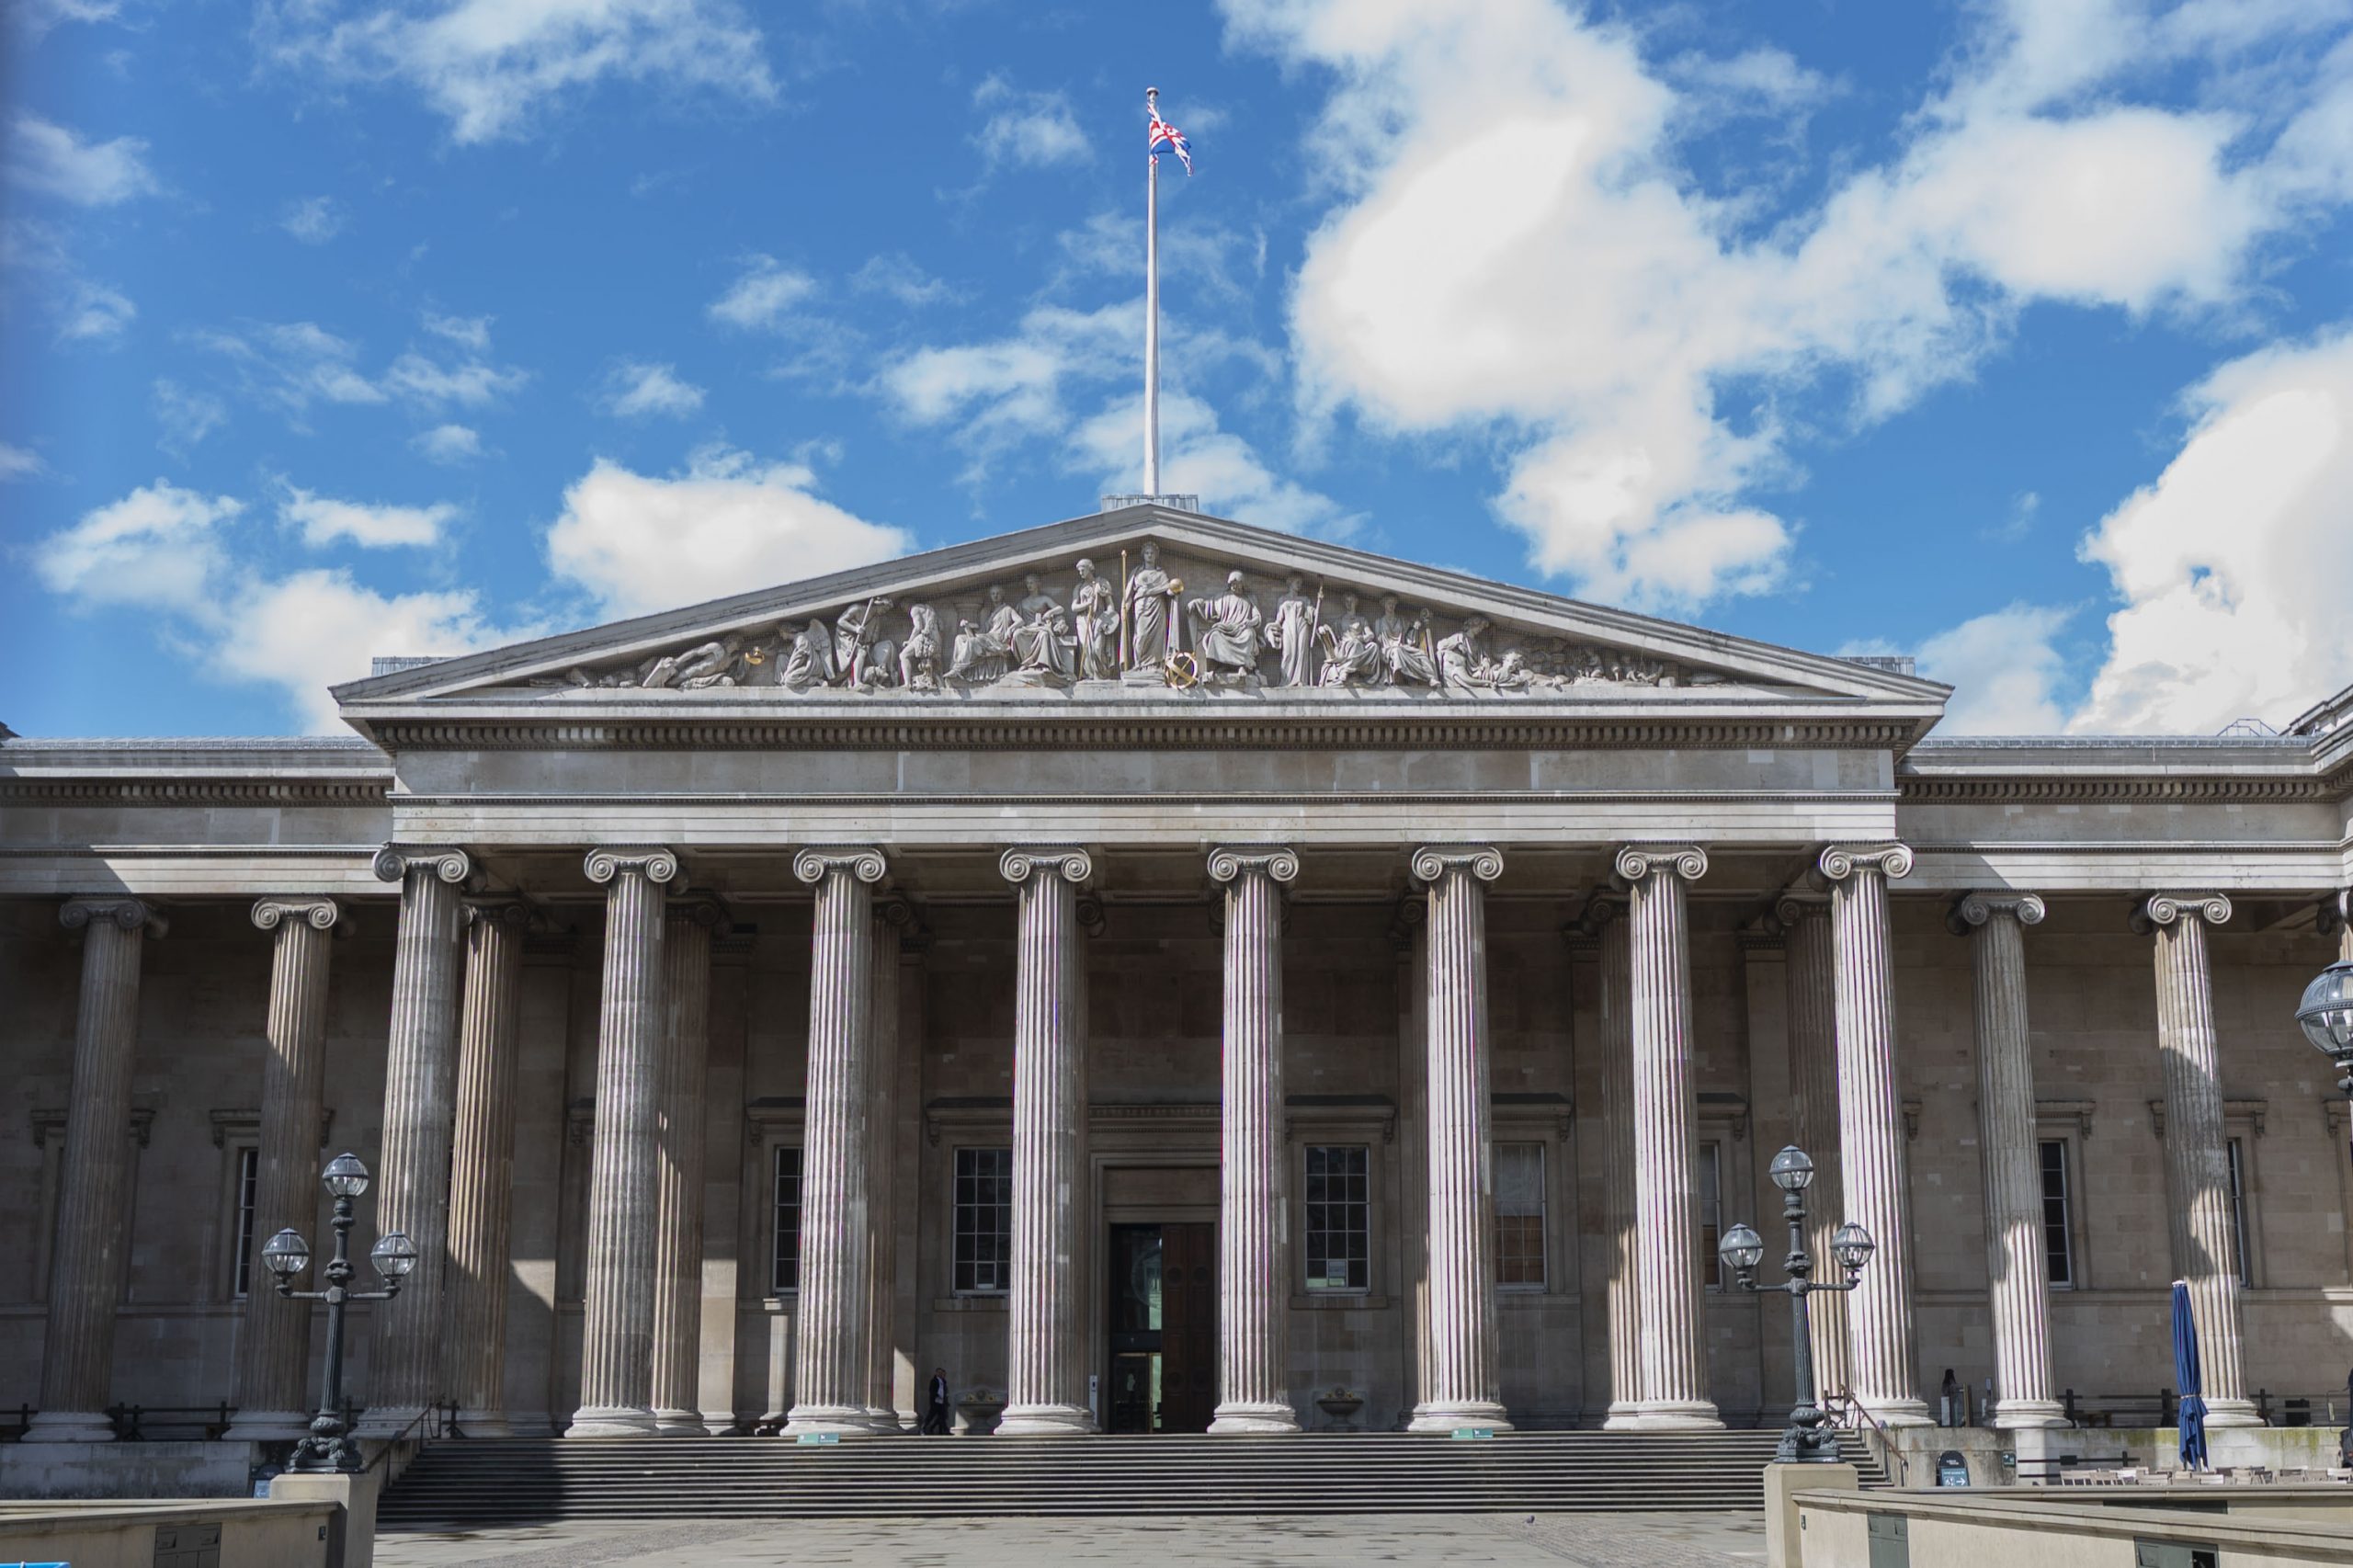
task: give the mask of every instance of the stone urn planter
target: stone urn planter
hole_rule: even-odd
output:
[[[1330,1392],[1317,1397],[1315,1403],[1327,1417],[1325,1431],[1356,1431],[1355,1419],[1364,1405],[1364,1399],[1341,1386],[1336,1386]]]
[[[962,1431],[969,1435],[985,1435],[995,1430],[1006,1406],[1006,1398],[983,1388],[976,1389],[959,1399],[955,1405],[963,1416]]]

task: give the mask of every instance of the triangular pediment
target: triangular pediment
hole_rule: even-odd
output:
[[[853,704],[1165,699],[1173,688],[1213,699],[1372,703],[1580,703],[1773,697],[1779,701],[1892,704],[1934,718],[1949,688],[1889,669],[1779,647],[1195,513],[1149,504],[1131,506],[665,612],[395,671],[334,688],[347,718],[364,729],[371,712],[494,706],[558,714],[609,711],[614,704],[740,711],[748,703]]]

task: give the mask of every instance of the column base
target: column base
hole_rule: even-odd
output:
[[[1295,1434],[1301,1429],[1295,1410],[1287,1403],[1232,1403],[1218,1405],[1208,1431],[1211,1435],[1267,1435]]]
[[[705,1437],[710,1435],[710,1428],[700,1411],[658,1408],[654,1411],[654,1428],[658,1435],[668,1436]]]
[[[1469,1428],[1482,1428],[1500,1432],[1512,1430],[1506,1407],[1497,1403],[1480,1401],[1430,1402],[1416,1405],[1406,1429],[1410,1432],[1439,1433]]]
[[[1614,1402],[1608,1407],[1601,1429],[1607,1431],[1637,1430],[1633,1423],[1639,1412],[1632,1403],[1626,1402]]]
[[[870,1430],[880,1435],[904,1435],[906,1428],[903,1426],[899,1413],[890,1408],[869,1406],[865,1413]]]
[[[405,1431],[424,1414],[425,1406],[370,1406],[362,1412],[354,1424],[350,1436],[358,1439],[390,1440]]]
[[[21,1439],[25,1442],[86,1443],[113,1442],[117,1437],[111,1419],[104,1412],[38,1411],[32,1415]]]
[[[472,1410],[460,1407],[456,1418],[457,1428],[470,1437],[507,1437],[516,1435],[512,1424],[502,1410],[487,1409]]]
[[[1995,1428],[2009,1430],[2060,1427],[2070,1425],[2061,1402],[2047,1400],[1996,1400],[1992,1410],[1992,1425]]]
[[[1086,1406],[1051,1404],[1009,1405],[1000,1416],[995,1430],[997,1436],[1063,1436],[1092,1434],[1097,1429],[1092,1414]]]
[[[788,1415],[781,1435],[790,1437],[810,1435],[864,1436],[874,1431],[866,1407],[806,1405],[796,1404]]]
[[[1722,1430],[1725,1426],[1712,1402],[1703,1401],[1640,1401],[1626,1405],[1623,1423],[1610,1429],[1648,1432]]]
[[[1915,1399],[1894,1399],[1882,1401],[1859,1397],[1856,1402],[1884,1426],[1891,1428],[1912,1426],[1934,1426],[1937,1423],[1925,1402]]]
[[[2268,1423],[2257,1413],[2252,1401],[2242,1399],[2216,1399],[2208,1401],[2205,1424],[2209,1429],[2220,1429],[2266,1426]]]
[[[312,1414],[294,1410],[250,1410],[239,1409],[222,1435],[222,1441],[253,1442],[298,1440],[309,1435]]]
[[[635,1407],[583,1407],[575,1413],[564,1434],[565,1438],[628,1437],[652,1435],[655,1432],[654,1416],[650,1409]]]

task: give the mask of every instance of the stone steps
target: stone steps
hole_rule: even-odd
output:
[[[879,1437],[819,1446],[754,1438],[484,1439],[434,1442],[383,1495],[378,1517],[383,1529],[526,1524],[560,1518],[801,1517],[1568,1511],[1757,1508],[1777,1432],[1747,1431],[1690,1434],[1529,1433],[1472,1441],[1397,1434],[1306,1435],[1257,1438],[1182,1435],[1049,1439]],[[1842,1439],[1868,1486],[1886,1479],[1857,1438]]]

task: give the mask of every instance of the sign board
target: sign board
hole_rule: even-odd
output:
[[[1474,1440],[1492,1439],[1495,1435],[1494,1429],[1483,1427],[1463,1427],[1453,1429],[1450,1435],[1452,1438],[1459,1440]]]
[[[1939,1455],[1937,1464],[1937,1485],[1940,1488],[1967,1488],[1971,1483],[1965,1459],[1960,1451],[1948,1449]]]
[[[797,1443],[806,1445],[829,1445],[839,1444],[841,1435],[835,1433],[803,1433],[798,1435],[796,1438]]]

